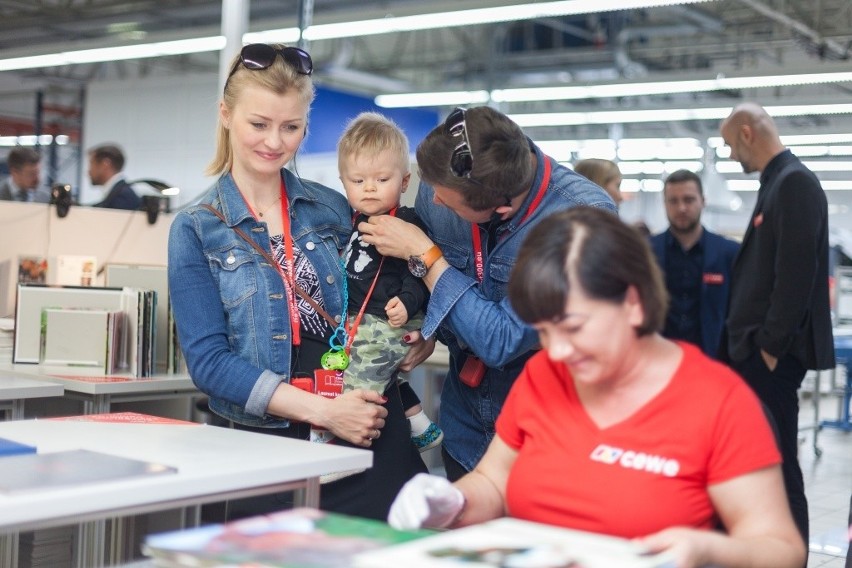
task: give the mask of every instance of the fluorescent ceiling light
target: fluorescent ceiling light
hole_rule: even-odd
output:
[[[848,161],[803,161],[803,163],[806,167],[815,172],[847,172],[852,171],[852,162]]]
[[[225,45],[225,36],[214,36],[210,37],[124,46],[92,49],[13,58],[0,60],[0,71],[5,71],[59,66],[75,64],[157,57],[221,50]]]
[[[484,90],[475,91],[454,91],[377,95],[374,100],[376,105],[386,108],[401,108],[470,105],[480,105],[489,102],[490,97],[488,91]]]
[[[50,145],[53,141],[53,136],[44,134],[37,137],[33,135],[7,136],[0,136],[0,146],[6,147],[23,146],[35,146],[37,141],[40,146]],[[56,140],[56,145],[66,145],[69,141],[68,135],[57,135]]]
[[[415,15],[310,26],[305,30],[304,37],[309,40],[318,40],[430,29],[456,27],[561,16],[604,12],[609,11],[700,3],[714,0],[565,0],[560,1],[520,4],[505,6]]]
[[[631,193],[646,192],[656,193],[661,192],[663,188],[663,184],[662,180],[656,179],[623,179],[620,186],[620,191],[623,193]]]
[[[822,161],[817,161],[809,160],[802,163],[813,172],[847,172],[852,171],[852,162],[848,161],[834,161],[830,160]],[[716,168],[719,173],[742,173],[742,167],[738,162],[730,161],[720,161],[716,163]]]
[[[521,127],[561,126],[572,125],[605,124],[680,121],[691,120],[718,120],[726,117],[731,111],[731,106],[722,108],[666,109],[642,110],[547,113],[513,114],[508,116]]]
[[[697,120],[722,120],[730,114],[732,107],[630,110],[620,111],[603,111],[514,114],[508,116],[521,127],[561,126],[574,125],[662,122]],[[847,114],[852,113],[852,103],[843,103],[839,104],[825,104],[768,106],[764,107],[770,116],[777,117],[816,115]]]
[[[852,180],[828,180],[822,181],[820,181],[823,190],[828,191],[848,191],[852,190]]]
[[[361,36],[406,31],[463,26],[609,11],[700,3],[716,0],[565,0],[560,1],[520,4],[491,8],[465,10],[329,24],[310,25],[304,32],[304,38],[314,40]],[[165,56],[203,52],[218,51],[224,48],[226,41],[222,35],[200,38],[63,52],[33,56],[0,59],[0,71],[4,71]],[[294,27],[248,33],[243,36],[243,43],[260,42],[274,42],[295,43],[299,38],[299,29]]]
[[[675,138],[638,138],[573,140],[569,139],[555,140],[533,140],[547,154],[560,162],[566,162],[587,157],[595,157],[613,160],[617,158],[623,161],[658,160],[701,160],[704,155],[704,148],[698,139],[690,137],[679,137]]]
[[[690,80],[626,82],[527,88],[498,89],[490,91],[490,100],[496,102],[521,102],[555,100],[577,100],[704,92],[753,88],[852,82],[852,70],[847,64],[831,70],[814,73],[807,72],[778,75],[754,75],[729,77],[721,74],[711,78]],[[375,99],[377,105],[388,108],[407,107],[436,106],[435,97],[441,93],[405,93],[381,95]]]
[[[400,108],[434,106],[481,105],[488,102],[488,91],[446,91],[430,93],[414,93],[403,95],[378,95],[374,102],[381,107],[390,108]],[[391,104],[384,104],[385,99],[391,100]]]
[[[780,135],[782,143],[787,146],[826,145],[852,143],[852,133],[837,133],[833,134],[786,135]],[[725,148],[724,155],[717,149],[717,156],[727,158],[730,153],[730,149],[726,147],[724,140],[720,137],[708,137],[707,142],[711,148]]]
[[[759,180],[726,180],[727,188],[732,191],[739,192],[750,192],[757,191],[760,185]]]
[[[295,27],[286,28],[247,33],[243,35],[242,40],[243,44],[258,43],[273,43],[296,44],[300,38],[299,28]]]
[[[621,173],[626,176],[647,175],[652,175],[660,177],[681,169],[686,169],[691,171],[698,172],[703,170],[703,163],[700,161],[672,161],[651,160],[647,161],[619,161],[618,166]]]
[[[492,91],[491,96],[495,102],[517,102],[547,100],[567,100],[590,99],[701,92],[754,88],[848,82],[852,81],[852,70],[832,72],[757,76],[727,77],[720,75],[713,79],[622,83],[553,87],[505,89]]]

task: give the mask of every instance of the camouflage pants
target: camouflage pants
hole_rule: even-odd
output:
[[[351,347],[350,362],[344,373],[344,392],[359,389],[371,390],[382,394],[394,379],[406,380],[396,375],[397,368],[410,348],[402,339],[409,331],[421,329],[422,317],[411,318],[403,327],[392,328],[386,319],[370,314],[365,313],[356,331],[356,335]]]

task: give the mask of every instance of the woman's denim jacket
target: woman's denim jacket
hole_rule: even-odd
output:
[[[289,381],[291,364],[291,329],[285,289],[279,272],[231,228],[239,227],[271,255],[269,236],[265,222],[255,221],[229,173],[221,177],[201,200],[223,212],[228,224],[200,205],[189,207],[176,216],[170,229],[168,269],[171,302],[182,350],[195,385],[210,397],[210,408],[221,416],[249,426],[284,427],[289,425],[287,420],[270,416],[265,412],[278,383]],[[282,170],[290,208],[291,233],[299,248],[310,260],[317,273],[327,311],[333,315],[342,314],[342,274],[338,257],[351,232],[350,210],[344,195],[324,186],[300,179],[288,170]]]
[[[465,468],[471,471],[483,454],[494,435],[494,424],[511,387],[526,361],[539,347],[537,332],[517,317],[506,298],[509,276],[522,241],[531,228],[551,213],[581,205],[587,205],[616,211],[614,203],[600,187],[547,157],[530,140],[530,146],[537,158],[538,168],[528,196],[515,215],[498,230],[498,240],[492,250],[485,251],[483,282],[478,284],[475,275],[471,225],[445,207],[433,203],[434,192],[430,186],[421,183],[416,200],[416,211],[429,229],[430,236],[440,248],[451,267],[442,274],[432,291],[422,330],[426,337],[436,336],[449,346],[450,368],[442,389],[441,404],[441,425],[445,433],[444,449]],[[474,389],[459,381],[459,372],[469,354],[477,355],[488,367],[481,384]],[[542,201],[527,218],[527,213],[544,178],[544,160],[551,160],[552,172]]]

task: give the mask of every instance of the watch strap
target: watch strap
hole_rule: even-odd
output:
[[[428,271],[429,267],[430,268],[444,255],[438,245],[433,245],[432,247],[422,254],[420,256]]]

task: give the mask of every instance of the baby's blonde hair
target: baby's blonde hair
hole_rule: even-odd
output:
[[[341,172],[345,164],[346,159],[361,156],[372,158],[389,149],[396,154],[402,172],[408,173],[410,169],[409,144],[406,135],[394,121],[376,112],[363,112],[349,122],[343,132],[338,142],[338,165]]]

